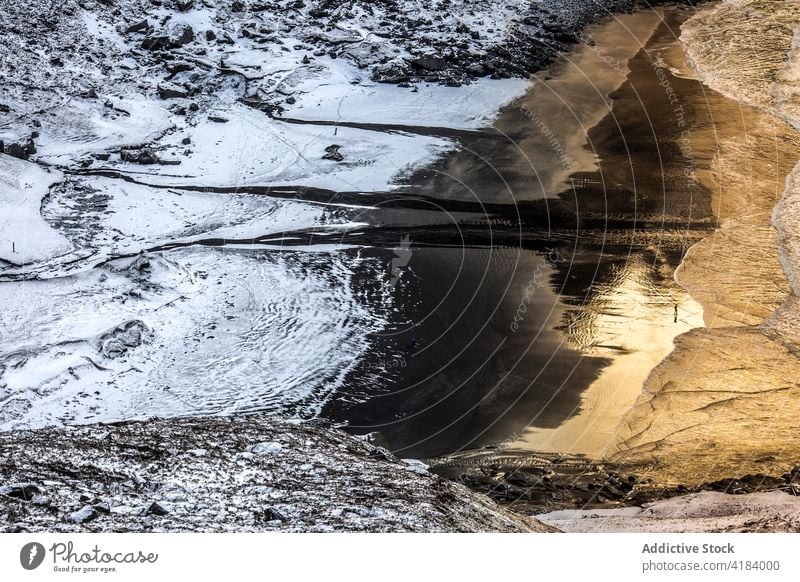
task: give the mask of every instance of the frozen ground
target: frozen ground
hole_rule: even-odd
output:
[[[288,422],[275,417],[258,415],[234,419],[188,419],[0,433],[0,531],[231,532],[278,531],[301,532],[357,531],[362,532],[516,532],[553,531],[535,520],[506,511],[479,494],[429,473],[421,462],[399,460],[382,449],[333,429]]]
[[[0,339],[0,426],[7,428],[69,424],[156,416],[229,414],[260,410],[279,410],[304,416],[312,415],[336,388],[367,346],[367,334],[379,331],[383,322],[355,297],[350,278],[357,271],[379,277],[381,266],[359,258],[358,250],[334,252],[302,252],[190,248],[117,260],[78,275],[0,285],[0,302],[17,308],[3,311],[0,320],[4,332]]]
[[[0,266],[3,260],[16,266],[41,261],[69,252],[71,246],[67,239],[49,226],[40,216],[40,206],[50,187],[62,179],[62,175],[58,172],[47,171],[34,164],[13,158],[9,156],[0,155]]]

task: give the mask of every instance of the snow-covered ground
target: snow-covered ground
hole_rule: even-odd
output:
[[[352,212],[303,201],[302,187],[341,191],[385,191],[395,188],[399,177],[458,146],[442,129],[477,129],[491,122],[500,107],[527,90],[528,80],[464,77],[465,63],[450,57],[450,82],[436,76],[427,62],[414,84],[382,84],[373,79],[379,67],[405,64],[427,55],[447,28],[486,59],[486,49],[503,43],[520,8],[512,2],[459,3],[451,12],[402,6],[402,19],[433,18],[410,29],[417,38],[389,34],[396,7],[354,3],[350,12],[321,13],[321,3],[244,3],[241,11],[231,2],[165,3],[159,7],[124,1],[111,11],[103,3],[67,1],[57,9],[43,1],[24,7],[4,1],[0,16],[9,50],[0,53],[0,137],[9,155],[14,145],[29,147],[24,160],[0,153],[0,426],[10,428],[104,421],[160,415],[225,414],[256,410],[277,410],[301,416],[314,415],[368,346],[368,337],[385,323],[354,286],[354,274],[379,282],[390,277],[390,267],[334,244],[293,251],[255,244],[256,238],[311,227],[334,243],[338,229],[352,227]],[[301,187],[295,200],[236,191],[242,186]],[[225,247],[198,246],[147,254],[147,249],[212,239],[235,242]],[[429,130],[383,126],[436,126]]]
[[[257,415],[232,419],[179,419],[0,433],[0,532],[37,531],[76,532],[175,532],[244,532],[267,531],[302,532],[356,531],[365,532],[552,532],[552,528],[499,507],[483,496],[428,472],[422,462],[398,460],[386,451],[335,429],[286,421],[278,417]]]
[[[259,410],[279,410],[305,416],[316,412],[367,347],[367,336],[380,330],[384,322],[360,302],[350,280],[356,271],[379,278],[382,265],[359,258],[358,250],[335,252],[301,252],[191,248],[118,260],[78,275],[0,285],[0,304],[15,308],[2,310],[0,322],[4,333],[0,337],[0,427],[44,426],[160,416],[229,414]]]
[[[43,261],[68,252],[71,248],[69,241],[49,226],[40,216],[40,206],[50,187],[62,179],[60,172],[49,172],[34,164],[0,154],[0,266],[5,261],[12,264],[19,265]]]

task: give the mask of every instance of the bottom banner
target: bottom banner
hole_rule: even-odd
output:
[[[590,576],[594,579],[635,580],[796,580],[800,574],[796,534],[340,534],[23,534],[0,535],[0,580],[131,580],[197,577],[225,576],[233,580],[266,580],[287,578],[359,581],[390,580],[407,581],[410,576],[438,576],[454,580],[483,580],[513,576]]]

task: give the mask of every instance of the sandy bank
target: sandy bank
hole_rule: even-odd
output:
[[[749,473],[777,474],[793,465],[800,454],[795,435],[800,363],[795,354],[792,327],[797,315],[794,293],[799,256],[795,250],[794,179],[786,180],[800,157],[800,138],[792,125],[790,81],[793,77],[793,31],[798,15],[793,2],[725,2],[700,13],[685,24],[681,38],[699,76],[708,87],[708,106],[715,108],[714,126],[692,129],[693,144],[713,143],[717,150],[709,170],[697,176],[714,194],[714,209],[720,226],[715,233],[690,249],[675,277],[704,307],[705,326],[678,338],[675,350],[653,371],[640,398],[622,428],[615,460],[641,464],[645,473],[668,482],[696,483]]]

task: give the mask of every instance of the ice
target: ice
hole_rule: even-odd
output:
[[[281,410],[303,416],[313,415],[337,387],[368,345],[368,335],[381,329],[385,323],[358,300],[350,280],[359,268],[383,277],[384,265],[360,258],[358,251],[326,252],[273,252],[200,248],[187,248],[149,257],[117,261],[105,268],[54,280],[0,285],[0,355],[0,403],[14,402],[13,406],[0,405],[0,421],[5,428],[166,416]],[[122,335],[120,325],[140,321],[144,330],[139,345]],[[119,354],[103,353],[103,338],[118,337],[122,344],[133,344]]]

